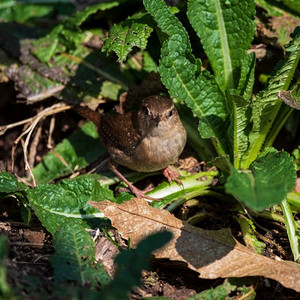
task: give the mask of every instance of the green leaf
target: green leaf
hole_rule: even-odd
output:
[[[297,171],[299,171],[300,169],[300,145],[298,145],[298,148],[294,150],[292,154],[294,159],[294,165]]]
[[[34,41],[34,47],[32,51],[40,61],[44,62],[48,62],[56,53],[65,51],[68,49],[74,49],[81,43],[82,43],[86,35],[79,27],[89,16],[95,13],[100,10],[104,11],[119,5],[119,1],[110,1],[112,2],[100,3],[96,4],[86,7],[83,11],[78,11],[72,16],[68,18],[64,21],[52,29],[52,31],[44,37],[41,38]]]
[[[283,10],[274,5],[273,5],[266,0],[258,0],[256,1],[259,7],[261,7],[267,11],[267,17],[278,16],[283,16]]]
[[[2,267],[5,263],[6,258],[8,253],[9,248],[8,241],[7,237],[5,235],[1,235],[3,236],[0,236],[0,267]]]
[[[83,176],[70,180],[63,180],[56,185],[40,185],[29,191],[28,192],[29,203],[39,219],[49,232],[54,233],[61,224],[67,220],[72,219],[80,219],[83,221],[88,222],[92,219],[103,216],[98,210],[90,206],[87,202],[90,201],[101,201],[106,199],[108,200],[115,201],[111,190],[106,187],[101,186],[97,180],[87,176]]]
[[[54,3],[51,4],[50,1],[45,2],[41,0],[39,1],[35,1],[5,0],[1,0],[0,7],[0,21],[15,22],[22,23],[34,18],[39,18],[49,16],[54,10]],[[73,7],[70,2],[69,5]]]
[[[128,294],[130,290],[134,287],[140,285],[141,271],[149,267],[149,260],[151,252],[152,252],[160,248],[170,241],[172,234],[167,231],[163,231],[165,232],[160,232],[150,235],[143,240],[138,244],[136,249],[133,249],[126,251],[121,252],[117,257],[115,261],[117,263],[117,267],[114,279],[111,283],[102,290],[100,294],[99,299],[107,299],[112,300],[127,299]]]
[[[242,63],[241,68],[241,72],[237,89],[237,94],[241,96],[248,101],[250,101],[252,96],[253,91],[253,87],[255,80],[255,72],[256,58],[254,53],[249,53],[251,54],[247,55]]]
[[[291,249],[293,254],[294,260],[295,261],[299,263],[300,261],[300,237],[294,217],[290,206],[287,200],[285,198],[281,203],[281,207],[283,215],[285,220],[285,224],[290,244]]]
[[[260,211],[272,205],[280,203],[294,187],[296,178],[296,173],[293,165],[293,161],[287,152],[282,151],[280,152],[273,148],[266,148],[251,165],[249,170],[239,171],[232,167],[232,175],[229,177],[225,186],[227,193],[233,194],[236,198],[255,211]]]
[[[16,300],[20,298],[15,297],[13,292],[10,286],[7,281],[7,280],[6,259],[9,251],[9,246],[7,237],[5,235],[1,235],[3,236],[0,236],[0,298],[3,299],[12,300]]]
[[[95,263],[95,246],[91,236],[89,234],[81,224],[74,220],[68,220],[59,227],[54,236],[54,245],[56,253],[50,258],[51,263],[54,269],[55,280],[59,282],[62,281],[75,281],[82,285],[92,284],[94,288],[106,285],[110,279],[103,266],[99,263]]]
[[[102,85],[100,93],[104,98],[108,98],[117,101],[121,92],[121,85],[114,83],[110,81],[104,81]]]
[[[256,235],[256,230],[252,220],[245,217],[246,216],[241,216],[235,218],[238,223],[239,223],[242,233],[244,242],[248,248],[252,249],[258,253],[258,254],[262,254],[263,249],[265,249],[267,245],[263,242],[259,241]]]
[[[236,285],[232,285],[227,281],[223,283],[223,284],[211,289],[206,290],[192,297],[185,299],[188,300],[222,300],[231,299],[230,296],[231,293],[235,291],[236,291],[237,287]]]
[[[14,194],[18,192],[25,191],[29,188],[25,185],[26,184],[21,183],[11,174],[3,170],[2,170],[0,174],[0,196],[2,196]]]
[[[249,132],[246,132],[247,126],[249,125],[251,113],[251,108],[250,108],[253,86],[255,78],[254,76],[255,68],[255,56],[253,53],[245,57],[241,69],[241,74],[238,86],[236,90],[230,90],[231,100],[231,108],[230,119],[231,121],[228,130],[228,135],[232,144],[234,167],[239,168],[240,159],[245,152],[248,148],[248,136]]]
[[[31,104],[53,96],[70,102],[83,101],[89,101],[99,97],[104,78],[119,85],[126,89],[128,85],[132,85],[133,79],[122,71],[117,63],[107,60],[105,55],[90,49],[82,45],[78,45],[75,50],[70,50],[70,52],[57,55],[51,59],[51,67],[44,63],[40,62],[29,52],[32,46],[32,42],[28,40],[22,40],[17,36],[13,41],[15,43],[9,43],[10,47],[6,47],[6,51],[11,52],[14,47],[19,47],[19,42],[21,46],[21,54],[19,58],[25,65],[19,66],[15,65],[11,65],[6,71],[7,76],[15,82],[16,89],[20,92],[18,97],[27,98],[27,103]],[[3,39],[8,38],[7,31],[12,30],[15,34],[17,30],[10,26],[4,26],[4,24],[0,24],[0,32]]]
[[[299,14],[300,14],[300,10],[299,1],[297,0],[278,0],[281,2],[289,8],[293,10]]]
[[[281,106],[281,100],[278,99],[278,93],[283,90],[287,90],[291,82],[300,58],[300,27],[297,27],[292,35],[293,39],[286,48],[286,58],[278,63],[273,74],[269,80],[267,88],[259,94],[253,103],[252,120],[253,118],[253,128],[249,135],[249,140],[250,144],[247,151],[243,156],[241,166],[243,169],[247,169],[253,160],[254,160],[261,149],[276,117]],[[277,126],[276,130],[272,129],[273,133],[278,133],[280,126],[283,126],[283,122]],[[275,138],[274,134],[268,137],[272,142]],[[285,117],[280,116],[281,120]]]
[[[225,122],[227,115],[227,109],[225,101],[225,97],[214,78],[207,72],[201,73],[201,68],[200,61],[195,59],[192,53],[188,35],[186,31],[175,15],[174,16],[166,5],[162,0],[156,1],[144,0],[144,4],[146,8],[154,18],[161,30],[166,33],[169,37],[163,44],[159,69],[163,84],[168,88],[170,95],[179,100],[184,101],[187,105],[199,119],[199,132],[203,138],[213,138],[219,152],[223,153],[225,146],[226,127]]]
[[[55,179],[65,175],[71,174],[73,170],[82,168],[102,155],[106,152],[105,148],[101,145],[96,128],[92,122],[88,122],[72,135],[64,140],[55,147],[54,152],[60,155],[64,161],[63,161],[56,155],[51,152],[44,156],[42,162],[37,165],[32,171],[38,184],[48,183]],[[89,147],[85,146],[89,144]]]
[[[148,39],[150,35],[153,30],[153,23],[151,19],[147,13],[138,13],[124,21],[119,24],[115,24],[110,31],[109,37],[104,40],[104,45],[101,50],[108,52],[113,51],[117,54],[119,62],[123,62],[131,51],[133,47],[137,47],[143,50],[146,48]]]
[[[246,56],[247,51],[253,38],[255,26],[254,20],[255,12],[255,1],[251,0],[190,0],[188,3],[188,17],[194,29],[200,38],[204,49],[208,57],[217,80],[223,90],[236,87],[239,77],[239,69],[243,60]]]

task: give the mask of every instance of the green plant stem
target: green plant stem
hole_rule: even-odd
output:
[[[171,212],[172,211],[187,201],[195,197],[204,196],[208,196],[218,198],[224,200],[225,196],[221,194],[207,189],[203,190],[198,189],[198,190],[187,193],[184,197],[181,197],[176,200],[169,205],[166,209],[167,210]]]
[[[237,217],[235,218],[236,220],[239,224],[242,231],[243,237],[243,239],[246,245],[250,248],[254,250],[258,253],[261,254],[263,248],[265,248],[265,244],[257,239],[254,233],[251,225],[252,223],[252,221],[248,219],[244,216],[240,216],[242,217]]]
[[[285,106],[280,108],[279,112],[273,124],[269,133],[268,134],[263,146],[263,148],[272,146],[274,141],[285,123],[291,114],[293,110],[294,109],[286,105]]]
[[[291,204],[296,207],[298,212],[300,212],[300,193],[292,192],[290,193],[288,193],[287,197],[287,201]]]
[[[198,122],[196,118],[192,114],[190,110],[186,106],[179,103],[175,103],[177,108],[182,122],[187,131],[188,139],[189,143],[194,150],[197,154],[200,159],[204,161],[208,161],[212,160],[217,156],[217,152],[215,150],[215,145],[212,144],[211,140],[201,138],[198,129]]]
[[[8,296],[10,293],[10,289],[6,281],[6,270],[4,266],[0,266],[0,297],[1,295],[1,294],[5,296]]]
[[[285,221],[284,217],[273,212],[269,211],[256,212],[252,211],[251,214],[253,216],[263,218],[274,221],[282,223],[286,222]]]
[[[294,260],[294,261],[299,262],[300,262],[300,240],[298,232],[297,234],[297,229],[295,221],[290,207],[288,202],[285,198],[281,203],[280,205],[285,219],[285,223],[291,249],[293,254]]]

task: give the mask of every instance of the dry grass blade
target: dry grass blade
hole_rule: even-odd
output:
[[[25,170],[28,170],[32,179],[33,179],[34,185],[35,187],[35,182],[33,174],[31,170],[30,164],[28,161],[28,147],[31,136],[38,123],[44,118],[51,115],[67,110],[71,108],[71,106],[63,103],[57,103],[59,104],[55,104],[50,107],[48,107],[33,117],[29,119],[26,119],[26,123],[27,127],[17,139],[15,140],[14,145],[12,149],[12,169],[14,169],[14,156],[15,150],[20,141],[23,140],[24,135],[27,135],[25,140],[22,144],[24,156],[25,166]],[[20,122],[19,122],[18,125],[25,124]],[[18,123],[14,123],[16,127]]]
[[[119,205],[108,201],[98,202],[90,202],[91,205],[99,209],[105,216],[111,220],[112,224],[124,238],[131,238],[131,245],[134,246],[142,239],[148,235],[158,231],[167,230],[173,232],[173,238],[169,244],[154,253],[157,258],[169,259],[173,261],[180,261],[186,264],[191,269],[199,273],[199,277],[210,279],[221,277],[225,278],[229,277],[262,276],[279,281],[282,285],[300,292],[300,266],[292,262],[276,261],[253,252],[235,240],[230,231],[226,229],[215,231],[209,231],[186,224],[172,215],[167,211],[151,207],[143,200],[136,198]]]

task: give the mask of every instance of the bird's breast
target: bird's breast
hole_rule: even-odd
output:
[[[145,137],[130,156],[124,155],[124,152],[118,152],[114,151],[114,154],[110,156],[116,163],[127,167],[133,170],[143,172],[147,172],[156,171],[162,169],[175,162],[183,150],[186,143],[186,132],[183,126],[175,130],[165,131],[158,135],[155,134]]]

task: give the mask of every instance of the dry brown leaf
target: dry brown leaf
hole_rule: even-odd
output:
[[[151,207],[144,200],[135,198],[120,205],[109,201],[97,202],[88,202],[94,207],[99,209],[105,216],[111,220],[113,226],[118,229],[119,233],[126,239],[130,238],[133,247],[142,239],[148,235],[160,231],[167,230],[173,232],[173,239],[164,247],[154,252],[155,258],[165,258],[174,261],[180,261],[186,263],[190,269],[199,272],[199,277],[208,279],[232,277],[257,276],[262,276],[279,281],[284,286],[300,292],[300,266],[294,262],[276,261],[253,252],[235,240],[230,231],[226,229],[215,231],[204,230],[184,223],[172,215],[167,211]]]

